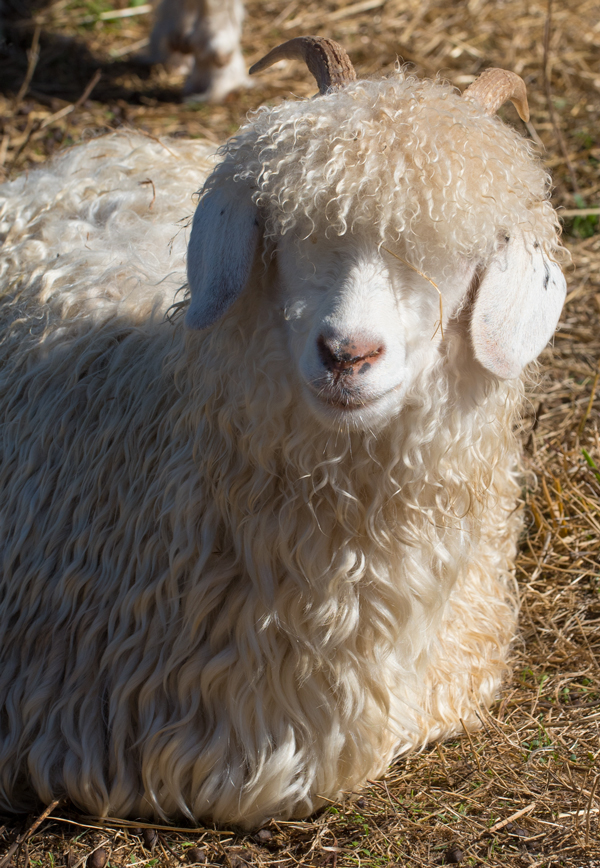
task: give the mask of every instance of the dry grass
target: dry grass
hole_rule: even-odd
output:
[[[281,39],[312,32],[343,41],[362,76],[391,69],[398,55],[420,74],[441,74],[463,88],[486,65],[502,65],[521,73],[528,85],[533,120],[526,129],[510,106],[504,117],[536,142],[555,180],[554,202],[564,210],[565,242],[573,255],[569,297],[554,349],[544,353],[542,379],[533,389],[523,432],[531,475],[525,490],[527,526],[518,565],[522,594],[521,636],[513,654],[513,671],[498,705],[483,721],[480,734],[443,744],[393,766],[385,780],[371,784],[361,796],[330,807],[308,822],[273,824],[254,837],[209,829],[153,832],[118,823],[95,824],[60,804],[13,855],[12,864],[101,868],[107,857],[112,865],[174,865],[195,861],[241,868],[247,864],[287,866],[428,866],[452,862],[475,866],[600,866],[600,637],[600,238],[597,213],[600,205],[600,3],[595,0],[554,0],[549,29],[547,0],[456,0],[365,0],[248,0],[244,45],[249,65]],[[235,130],[248,109],[292,95],[306,96],[315,90],[307,74],[296,65],[266,73],[251,91],[231,97],[223,107],[186,105],[179,98],[180,80],[160,68],[148,74],[131,61],[148,34],[150,15],[101,20],[100,14],[124,5],[106,0],[57,0],[34,8],[37,29],[21,0],[4,0],[16,8],[6,27],[8,43],[0,56],[0,82],[3,92],[0,164],[9,178],[91,132],[129,125],[162,134],[202,136],[218,142]],[[0,819],[0,851],[6,851],[36,818]]]

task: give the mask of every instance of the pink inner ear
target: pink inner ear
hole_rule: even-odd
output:
[[[485,368],[502,379],[517,378],[525,367],[539,355],[554,333],[566,297],[566,283],[559,265],[548,257],[533,238],[525,239],[520,229],[515,229],[506,246],[494,256],[483,275],[478,289],[471,320],[471,336],[475,357]]]

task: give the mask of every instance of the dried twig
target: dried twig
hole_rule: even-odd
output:
[[[56,121],[65,117],[83,105],[87,100],[98,83],[102,74],[98,68],[82,94],[76,102],[63,108],[52,115],[44,119],[40,125],[40,129],[44,129]]]
[[[0,868],[7,868],[15,852],[31,837],[41,824],[61,802],[61,799],[57,799],[49,804],[42,813],[16,841],[12,844],[7,853],[0,861]]]
[[[505,819],[496,823],[486,831],[485,835],[490,835],[495,833],[506,827],[510,823],[533,811],[536,806],[536,802],[534,802],[515,812]]]
[[[154,182],[150,178],[140,182],[140,185],[151,185],[153,196],[151,201],[149,205],[149,210],[152,210],[154,203],[156,199],[156,190]]]
[[[442,340],[444,339],[443,320],[443,303],[442,294],[436,283],[424,273],[413,265],[408,261],[399,255],[390,250],[386,247],[382,245],[382,249],[384,250],[392,256],[406,265],[420,276],[431,284],[437,292],[439,297],[439,322],[432,337],[432,340],[439,328]]]
[[[589,847],[591,817],[594,798],[600,779],[600,775],[597,775],[594,780],[591,790],[586,809],[586,821],[585,842],[585,846]]]
[[[561,149],[564,161],[571,177],[571,181],[574,193],[578,195],[580,190],[575,171],[569,157],[568,150],[559,124],[557,118],[552,96],[549,70],[550,48],[550,41],[552,21],[552,0],[548,0],[547,11],[544,34],[543,78],[547,104],[554,132]]]
[[[28,90],[39,59],[39,43],[41,31],[41,24],[38,22],[35,27],[31,47],[28,53],[28,65],[25,77],[23,82],[14,101],[13,108],[13,112],[17,112]]]

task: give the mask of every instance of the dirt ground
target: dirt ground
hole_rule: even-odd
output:
[[[0,866],[68,866],[213,864],[239,868],[247,866],[427,866],[457,864],[472,866],[600,867],[600,127],[600,0],[456,0],[452,3],[433,0],[248,0],[243,43],[248,65],[283,39],[310,33],[335,38],[347,48],[360,77],[389,72],[398,61],[409,63],[420,76],[441,75],[463,89],[482,69],[493,64],[517,71],[527,82],[532,121],[523,125],[511,105],[500,114],[533,142],[554,180],[553,203],[559,208],[573,265],[568,269],[569,295],[554,346],[543,354],[541,379],[532,388],[522,432],[530,474],[523,492],[527,522],[517,569],[522,595],[521,631],[501,700],[482,721],[482,730],[394,764],[385,778],[305,822],[275,822],[253,836],[222,829],[142,828],[139,823],[98,822],[61,803],[36,827],[38,817],[0,818]],[[87,136],[119,127],[136,127],[154,135],[203,137],[216,144],[235,131],[248,111],[262,104],[312,95],[315,85],[298,63],[262,75],[253,89],[233,95],[221,107],[181,101],[181,78],[160,67],[149,71],[134,61],[147,39],[151,22],[149,5],[134,0],[6,1],[0,55],[0,171],[9,179]]]

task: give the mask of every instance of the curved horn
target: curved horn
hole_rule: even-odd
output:
[[[304,60],[309,70],[316,80],[319,87],[320,95],[332,90],[339,90],[352,81],[356,80],[356,74],[348,55],[341,45],[331,39],[311,36],[294,38],[273,48],[270,52],[250,68],[249,73],[254,74],[265,69],[281,59],[288,58],[298,58]]]
[[[523,121],[529,121],[529,111],[525,84],[520,76],[515,73],[498,68],[488,68],[464,91],[463,96],[476,102],[483,107],[487,114],[493,115],[502,104],[508,100],[512,101]]]

